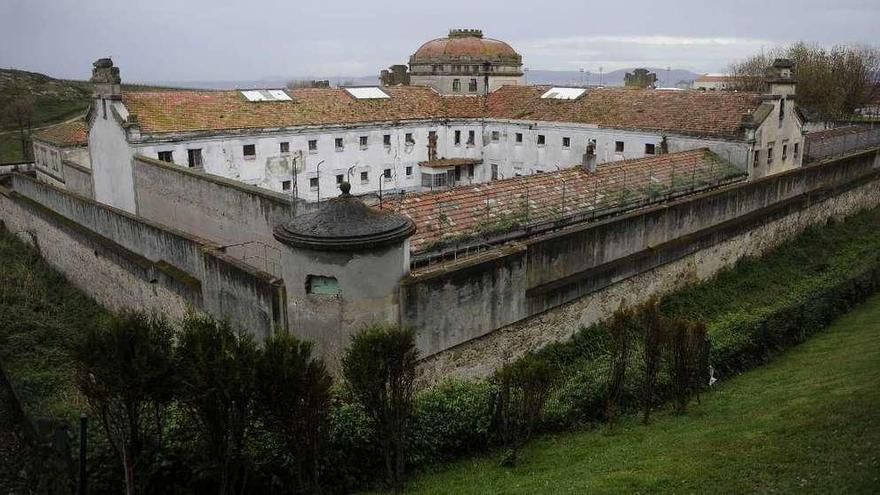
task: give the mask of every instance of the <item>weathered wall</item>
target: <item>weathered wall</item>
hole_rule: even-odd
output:
[[[76,242],[62,242],[58,250],[44,251],[45,258],[68,276],[81,278],[82,287],[90,294],[101,294],[115,308],[122,304],[114,302],[107,290],[114,292],[125,291],[130,281],[119,273],[151,274],[150,279],[162,280],[168,278],[177,282],[164,284],[194,306],[218,317],[227,317],[236,325],[261,337],[267,335],[276,326],[287,327],[283,309],[277,301],[284,290],[283,284],[273,276],[230,258],[210,242],[131,215],[122,211],[70,193],[23,175],[16,174],[6,178],[8,189],[0,217],[7,225],[18,225],[17,231],[26,231],[34,210],[53,222],[37,230],[36,244],[52,243],[58,229],[76,229],[83,237],[71,238]],[[116,262],[122,271],[93,279],[87,278],[91,265],[79,257],[80,263],[67,263],[65,251],[80,252],[83,245],[88,252],[94,242],[100,243],[106,252],[123,253],[115,258],[104,257]],[[119,300],[136,307],[150,306],[154,303],[138,289]],[[109,284],[105,278],[114,276],[116,281]]]
[[[856,154],[839,161],[807,167],[598,223],[549,235],[483,258],[437,269],[415,272],[402,284],[402,322],[416,329],[418,344],[424,356],[452,348],[428,360],[425,368],[435,372],[480,373],[492,370],[501,354],[533,348],[543,343],[567,337],[581,325],[588,324],[617,307],[623,294],[636,301],[692,278],[682,267],[690,266],[704,278],[743,255],[775,245],[823,215],[845,214],[880,202],[877,171],[880,167],[880,154],[875,152]],[[518,334],[524,335],[522,348],[508,343]],[[493,301],[491,311],[486,311],[487,301]],[[507,322],[510,326],[495,330]]]
[[[73,161],[66,160],[62,162],[63,175],[65,180],[65,189],[81,196],[89,198],[94,198],[94,189],[91,170]]]
[[[89,150],[94,181],[94,198],[101,202],[131,213],[136,211],[133,185],[132,166],[131,160],[133,153],[127,141],[126,131],[120,122],[129,116],[127,110],[121,101],[97,99],[93,103],[95,110],[89,125]]]

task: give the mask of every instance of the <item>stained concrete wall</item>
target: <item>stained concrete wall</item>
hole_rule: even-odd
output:
[[[867,180],[876,181],[880,162],[880,153],[873,150],[832,162],[822,163],[629,214],[602,222],[575,227],[454,264],[413,272],[401,285],[401,322],[416,329],[418,346],[424,355],[431,355],[490,334],[509,324],[540,320],[562,306],[650,270],[662,270],[664,266],[782,217],[794,214],[817,201],[835,201],[835,195]],[[874,182],[874,200],[880,201],[880,191]]]
[[[163,277],[176,280],[176,284],[166,284],[171,291],[177,290],[179,296],[194,306],[219,318],[228,318],[232,323],[261,337],[267,335],[276,327],[286,327],[284,308],[278,301],[283,299],[284,286],[277,278],[231,258],[210,242],[135,216],[19,174],[5,177],[8,191],[0,212],[0,219],[8,225],[29,225],[32,210],[38,210],[51,219],[54,229],[72,228],[103,246],[108,252],[123,253],[130,259],[135,259],[157,280]],[[116,291],[125,291],[130,280],[120,275],[112,284],[99,277],[88,279],[89,264],[71,264],[64,261],[64,251],[79,252],[82,248],[78,237],[69,242],[62,242],[57,251],[45,251],[48,261],[66,274],[82,271],[82,286],[91,294],[101,294],[105,287],[112,287]],[[138,296],[137,289],[126,301],[135,301],[130,307],[151,307],[150,299]],[[47,240],[58,236],[47,226],[38,230]],[[137,272],[131,263],[119,262],[122,272]],[[41,243],[40,234],[35,241]]]
[[[64,179],[64,186],[66,190],[78,195],[89,198],[94,198],[94,187],[91,170],[73,161],[66,160],[62,162],[62,168]]]
[[[121,124],[128,116],[128,111],[120,100],[96,99],[93,103],[95,110],[91,115],[89,126],[89,150],[94,181],[94,196],[97,201],[131,213],[136,211],[134,195],[131,159],[134,153],[128,144],[126,131]]]

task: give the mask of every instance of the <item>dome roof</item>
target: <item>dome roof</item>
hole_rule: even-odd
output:
[[[355,251],[376,248],[402,241],[413,234],[416,229],[414,223],[407,217],[389,211],[372,208],[366,205],[359,199],[349,194],[350,185],[344,182],[341,187],[343,192],[339,197],[328,200],[318,210],[294,218],[291,222],[276,227],[274,235],[281,242],[296,247],[317,250],[344,251]]]
[[[485,61],[496,62],[503,61],[508,62],[521,63],[521,57],[511,46],[504,42],[499,40],[483,38],[481,30],[451,30],[448,37],[435,39],[425,43],[410,57],[410,63],[442,61]]]

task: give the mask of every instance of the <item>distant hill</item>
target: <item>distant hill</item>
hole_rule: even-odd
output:
[[[33,123],[35,127],[47,123],[63,120],[87,110],[92,89],[89,83],[82,81],[70,81],[55,79],[42,74],[10,69],[0,69],[0,127],[7,129],[12,127],[11,123],[4,119],[5,110],[10,104],[19,99],[28,99],[33,106]]]
[[[588,83],[594,85],[600,84],[600,75],[596,72],[591,72],[588,82],[586,73],[575,71],[530,70],[527,74],[528,84],[582,85]],[[624,77],[627,72],[632,72],[635,68],[626,68],[605,73],[601,75],[602,84],[608,86],[622,86],[624,82]],[[687,70],[671,69],[668,75],[668,86],[673,86],[682,81],[692,82],[699,74]],[[646,68],[657,75],[659,86],[667,86],[667,72],[665,68]]]

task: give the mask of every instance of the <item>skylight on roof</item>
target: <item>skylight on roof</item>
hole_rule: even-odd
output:
[[[291,101],[291,97],[283,90],[279,89],[261,89],[259,90],[245,90],[241,91],[242,95],[249,101],[253,102],[276,101]]]
[[[378,87],[372,86],[370,87],[350,87],[344,88],[350,95],[356,99],[386,99],[391,97],[381,89]]]
[[[557,87],[553,87],[545,93],[540,98],[545,99],[573,100],[578,98],[587,90],[583,88]]]

